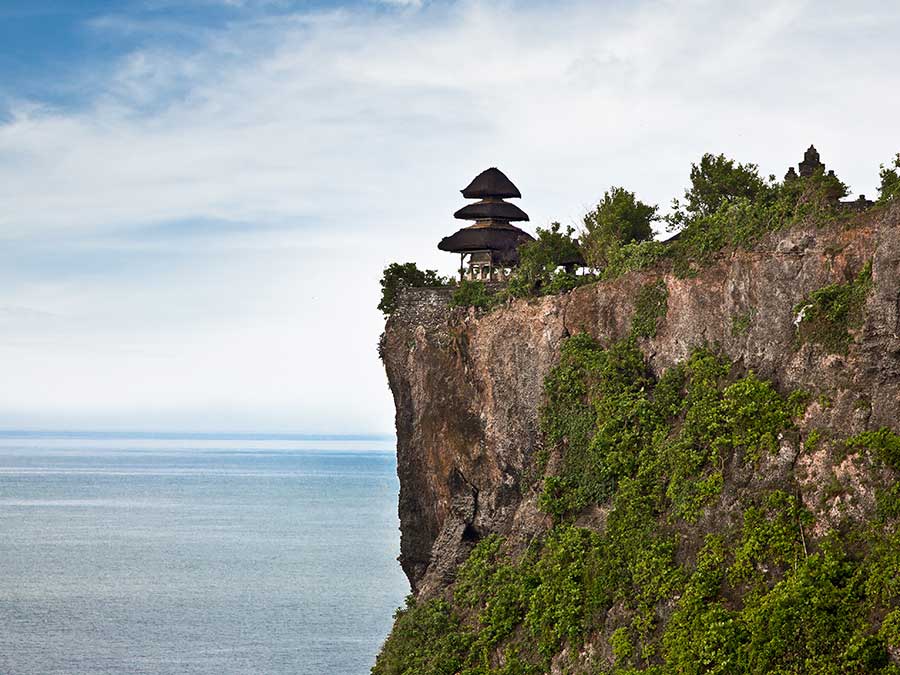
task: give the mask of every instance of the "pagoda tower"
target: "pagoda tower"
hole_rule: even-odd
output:
[[[787,182],[800,178],[807,178],[813,175],[818,171],[824,173],[825,165],[821,162],[819,153],[812,144],[804,153],[803,161],[798,164],[799,173],[792,167],[789,168],[783,179]]]
[[[798,164],[799,176],[802,178],[811,176],[818,171],[824,172],[825,166],[820,160],[820,154],[812,144],[805,152],[803,161]]]
[[[521,193],[503,172],[492,166],[475,177],[467,187],[461,190],[463,197],[480,201],[466,205],[454,214],[454,218],[474,221],[474,223],[441,240],[437,247],[441,250],[460,254],[460,279],[490,282],[502,282],[507,280],[510,272],[519,262],[518,246],[534,240],[532,236],[510,223],[529,220],[528,215],[517,206],[504,200],[511,198],[521,198]]]

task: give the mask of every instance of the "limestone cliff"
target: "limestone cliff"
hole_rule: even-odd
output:
[[[543,379],[557,358],[562,338],[584,330],[606,344],[628,335],[637,290],[653,277],[635,272],[616,280],[584,287],[564,295],[517,302],[483,316],[446,307],[450,291],[432,289],[408,290],[397,312],[388,321],[383,342],[384,361],[396,406],[402,565],[415,590],[433,590],[454,568],[474,540],[492,532],[507,533],[519,526],[542,527],[531,503],[523,503],[523,477],[541,441],[537,423]],[[816,403],[809,412],[810,420],[848,434],[897,422],[900,417],[900,204],[857,222],[853,228],[824,229],[811,225],[772,236],[754,250],[727,252],[692,279],[664,278],[668,291],[667,312],[655,337],[640,344],[654,370],[661,371],[684,358],[698,345],[714,345],[735,361],[786,388],[802,387],[832,399],[826,410]],[[828,354],[814,344],[798,345],[795,306],[812,291],[830,283],[850,280],[871,258],[874,289],[866,306],[866,322],[847,356]],[[745,331],[734,331],[735,318],[752,316]],[[863,398],[872,404],[862,409],[857,402]]]
[[[784,392],[801,388],[812,396],[798,427],[799,437],[782,440],[782,452],[765,460],[758,472],[790,481],[822,531],[840,511],[864,519],[874,510],[874,496],[866,487],[866,470],[800,441],[813,427],[839,438],[886,426],[896,429],[900,418],[900,203],[859,215],[849,226],[806,224],[769,236],[751,250],[724,251],[690,279],[662,271],[635,272],[556,296],[516,301],[485,314],[447,307],[448,291],[440,289],[408,289],[386,327],[381,349],[395,403],[400,484],[401,562],[416,594],[424,598],[441,594],[477,541],[496,533],[522,545],[551,528],[553,520],[537,508],[538,485],[533,462],[542,447],[539,419],[545,377],[558,360],[561,343],[569,336],[585,331],[606,346],[630,335],[638,291],[661,279],[667,293],[666,308],[654,335],[637,341],[656,376],[688,357],[695,348],[705,345]],[[798,337],[798,308],[811,293],[827,284],[851,282],[871,262],[871,290],[866,297],[863,320],[844,355]],[[825,491],[825,475],[838,477],[846,489],[835,495]],[[603,527],[589,511],[578,518],[586,527]]]

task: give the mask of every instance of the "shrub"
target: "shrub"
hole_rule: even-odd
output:
[[[859,328],[863,322],[863,314],[866,298],[871,288],[871,263],[867,263],[854,280],[843,284],[832,284],[813,291],[806,300],[798,304],[794,309],[799,319],[797,323],[799,340],[818,343],[831,353],[846,353],[852,340],[850,330]]]
[[[705,263],[716,253],[728,246],[747,246],[753,244],[764,234],[774,229],[777,224],[768,204],[755,202],[744,197],[722,202],[717,211],[683,220],[685,225],[675,245],[677,255],[696,263]]]
[[[472,640],[471,635],[464,629],[460,620],[448,602],[439,598],[419,604],[411,596],[407,599],[406,607],[396,611],[394,628],[383,646],[372,671],[372,675],[452,675],[460,670],[463,665]]]
[[[877,641],[861,651],[857,645],[862,641],[858,632],[866,627],[862,615],[861,588],[854,578],[856,565],[839,551],[828,549],[812,555],[792,573],[787,575],[767,593],[745,607],[742,614],[750,636],[747,646],[749,659],[748,670],[755,673],[872,673],[887,663],[887,654],[883,644]]]
[[[399,295],[402,289],[410,287],[439,287],[448,285],[448,280],[444,277],[439,276],[435,270],[419,270],[414,262],[404,263],[392,263],[385,269],[380,284],[382,288],[382,294],[378,307],[385,315],[389,315],[395,311]]]
[[[663,281],[648,283],[638,291],[635,301],[635,310],[632,322],[632,334],[637,337],[654,337],[657,332],[659,320],[665,317],[667,310],[668,291],[666,285]]]
[[[895,471],[900,471],[900,436],[887,427],[883,427],[877,430],[867,431],[851,437],[845,441],[846,448],[853,450],[860,450],[864,449],[874,453],[875,457]]]
[[[625,244],[614,243],[608,248],[606,265],[602,270],[602,279],[614,279],[628,272],[637,271],[651,267],[666,257],[670,246],[664,242],[653,240],[635,241]]]
[[[481,309],[488,309],[493,305],[494,299],[488,291],[484,283],[479,281],[462,280],[452,295],[449,303],[451,306],[466,307],[475,307]]]
[[[848,187],[830,171],[826,173],[820,167],[810,176],[785,182],[779,188],[772,208],[774,217],[780,226],[811,218],[815,219],[820,224],[841,215],[846,216],[847,212],[841,208],[839,200],[848,194]]]
[[[887,166],[881,165],[880,170],[880,174],[881,183],[879,189],[879,195],[878,202],[883,203],[900,196],[900,152],[894,158],[892,165]]]
[[[586,333],[580,333],[571,337],[562,344],[559,364],[553,368],[544,381],[544,395],[546,403],[541,410],[541,430],[553,445],[566,445],[576,448],[585,448],[593,432],[595,413],[588,397],[588,376],[598,367],[604,351],[598,342]]]
[[[809,515],[792,495],[777,490],[767,494],[760,506],[749,506],[744,510],[742,537],[734,552],[734,561],[728,571],[728,578],[733,584],[744,583],[763,584],[789,565],[796,566],[804,556],[801,532],[803,522],[809,523]]]
[[[611,187],[605,194],[597,206],[584,217],[585,234],[584,239],[584,247],[586,260],[590,266],[597,268],[605,267],[609,263],[613,250],[619,246],[647,240],[652,237],[651,223],[658,219],[656,206],[650,206],[636,199],[635,194],[620,187]]]
[[[766,201],[772,189],[771,184],[759,175],[757,164],[741,164],[727,158],[722,154],[716,155],[705,153],[698,164],[693,164],[690,173],[691,187],[684,193],[686,212],[695,216],[708,216],[720,210],[722,206],[740,200],[752,203]]]
[[[509,281],[508,292],[512,297],[522,297],[559,292],[593,280],[560,271],[560,268],[582,259],[581,249],[578,242],[574,237],[574,228],[568,227],[562,232],[560,224],[555,222],[547,229],[537,227],[537,240],[521,245],[518,249],[520,260]]]
[[[565,640],[576,641],[584,634],[585,615],[587,558],[596,537],[586,530],[569,526],[560,526],[551,531],[544,545],[542,556],[534,567],[536,584],[531,594],[525,622],[537,639],[538,650],[548,661],[559,649]]]

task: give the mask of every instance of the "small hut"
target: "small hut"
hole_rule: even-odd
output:
[[[499,169],[492,167],[482,172],[461,192],[465,198],[480,200],[463,207],[454,214],[454,218],[474,221],[474,223],[441,240],[437,247],[441,250],[460,254],[460,279],[490,282],[501,282],[507,280],[511,271],[519,262],[518,248],[521,244],[534,241],[533,237],[511,223],[529,220],[528,215],[517,206],[504,200],[511,198],[521,198],[520,190]]]

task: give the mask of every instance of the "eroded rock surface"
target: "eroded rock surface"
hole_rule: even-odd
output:
[[[492,532],[525,540],[549,527],[549,519],[537,510],[530,484],[531,461],[540,448],[539,416],[544,378],[557,359],[562,339],[585,330],[606,345],[629,335],[637,290],[661,278],[668,292],[668,308],[655,336],[639,343],[656,374],[687,357],[696,346],[709,345],[742,367],[768,379],[785,391],[802,387],[815,399],[801,424],[801,435],[809,428],[825,429],[840,437],[883,426],[896,426],[900,415],[900,203],[891,208],[862,215],[850,227],[807,225],[771,236],[752,251],[725,252],[691,279],[642,272],[580,288],[565,295],[515,302],[486,314],[448,308],[449,292],[443,289],[408,290],[386,327],[381,350],[395,402],[400,483],[401,563],[416,593],[428,596],[443,588],[476,540]],[[846,355],[827,353],[821,346],[797,340],[795,307],[813,291],[825,285],[853,280],[868,261],[872,262],[873,287],[867,298],[865,321]],[[803,454],[796,442],[764,465],[771,477],[796,469],[805,505],[828,521],[848,512],[822,494],[822,475],[831,474],[860,493],[854,508],[866,510],[865,471],[846,457],[835,463],[827,455]]]

